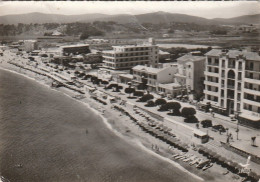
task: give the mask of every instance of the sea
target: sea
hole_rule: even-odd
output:
[[[35,81],[14,73],[0,69],[0,175],[12,182],[56,182],[58,181],[65,182],[83,181],[96,182],[181,182],[198,181],[198,179],[167,161],[145,150],[134,143],[120,137],[110,128],[105,124],[103,119],[89,108],[81,103],[69,97],[58,91],[54,90]]]
[[[219,48],[219,46],[215,46],[201,45],[185,44],[169,43],[162,43],[160,44],[156,44],[161,48],[175,48],[180,47],[188,49],[193,49],[202,48],[206,48],[210,47],[215,48]]]

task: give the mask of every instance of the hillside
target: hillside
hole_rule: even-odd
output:
[[[136,24],[149,23],[157,24],[162,23],[178,22],[187,23],[192,23],[204,25],[220,24],[260,24],[260,14],[252,15],[248,15],[232,18],[227,19],[219,18],[213,19],[209,19],[193,16],[182,14],[171,13],[161,12],[154,12],[156,13],[151,13],[135,15],[123,14],[115,15],[97,14],[99,13],[94,14],[72,15],[47,14],[41,13],[35,13],[12,15],[0,16],[0,24],[16,24],[21,23],[25,24],[36,23],[40,24],[45,23],[66,23],[81,22],[86,23],[96,21],[112,21],[123,24],[128,23],[138,23]]]
[[[154,13],[150,13],[146,14],[136,15],[137,20],[141,23],[150,23],[157,24],[162,23],[181,22],[189,23],[204,24],[214,24],[215,22],[208,19],[203,18],[199,17],[182,14],[175,14],[163,12],[158,12]]]
[[[256,14],[254,15],[248,15],[242,16],[226,19],[220,18],[214,19],[212,19],[217,21],[219,22],[233,24],[237,23],[236,24],[246,23],[244,24],[260,24],[260,14]]]

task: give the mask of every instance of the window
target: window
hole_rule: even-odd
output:
[[[208,58],[208,64],[211,64],[211,58]]]
[[[224,101],[225,100],[221,99],[221,107],[224,107]]]
[[[252,105],[248,105],[248,110],[251,111],[252,111]]]
[[[240,71],[238,74],[238,80],[241,80],[242,78],[242,73]]]
[[[254,65],[252,61],[250,64],[250,69],[253,69]]]
[[[225,60],[222,60],[222,67],[225,67]]]

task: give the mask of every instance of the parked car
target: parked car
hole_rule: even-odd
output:
[[[202,123],[201,124],[203,128],[204,128],[212,127],[212,121],[210,120],[204,120],[200,122]]]
[[[223,125],[216,125],[212,126],[212,128],[218,131],[222,132],[226,132],[226,130]]]

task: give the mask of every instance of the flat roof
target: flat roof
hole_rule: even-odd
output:
[[[132,68],[133,70],[146,71],[146,72],[155,74],[165,69],[166,68],[156,68],[140,65],[138,65]]]
[[[206,57],[202,56],[196,56],[189,54],[187,54],[183,56],[178,58],[177,61],[201,61],[202,59],[206,59]]]
[[[229,50],[226,52],[222,52],[222,50],[218,49],[212,49],[212,50],[205,54],[205,55],[212,56],[219,56],[223,54],[227,55],[230,58],[235,58],[239,56],[241,56],[245,57],[246,60],[259,61],[260,61],[260,57],[258,53],[256,52],[249,52],[245,50],[244,51],[234,50]]]
[[[76,47],[89,46],[89,44],[78,44],[74,45],[65,45],[59,47],[64,48]]]
[[[207,135],[205,132],[195,129],[193,131],[194,134],[200,135],[198,136],[203,136]]]
[[[248,114],[244,113],[242,113],[238,116],[254,121],[260,121],[260,117]]]
[[[136,45],[125,45],[115,46],[111,46],[114,48],[128,48],[141,47],[148,47],[155,46],[157,45],[143,44],[138,44]]]
[[[162,88],[169,89],[179,88],[182,86],[180,84],[176,83],[168,83],[164,84],[160,83],[158,86]]]
[[[125,77],[126,78],[133,79],[133,75],[129,74],[119,74],[120,77]]]

